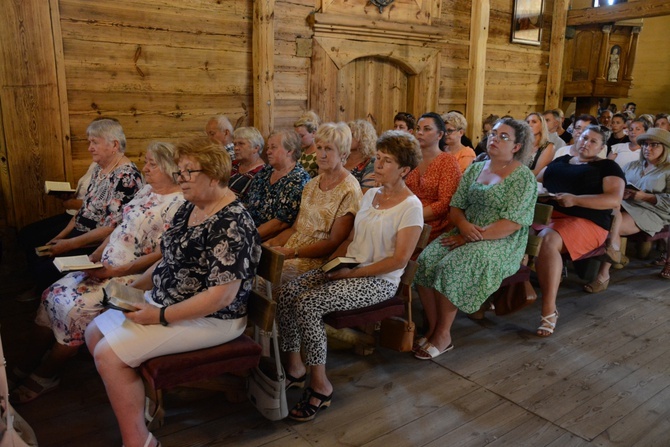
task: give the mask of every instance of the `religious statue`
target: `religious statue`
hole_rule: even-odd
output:
[[[618,46],[614,46],[611,51],[609,63],[609,67],[607,79],[609,81],[614,82],[618,81],[618,74],[620,66],[620,61],[619,48]]]

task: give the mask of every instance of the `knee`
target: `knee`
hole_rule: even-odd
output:
[[[540,256],[552,252],[561,252],[563,245],[563,240],[559,233],[555,231],[551,230],[544,230],[539,234],[542,238],[542,244],[540,248]]]

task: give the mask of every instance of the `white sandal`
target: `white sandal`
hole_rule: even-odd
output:
[[[541,316],[541,324],[538,328],[536,334],[541,337],[547,337],[553,334],[556,327],[557,321],[559,314],[556,309],[553,313],[546,316]],[[549,333],[545,335],[539,333],[539,331],[543,331]],[[555,318],[554,322],[550,321],[551,318]]]

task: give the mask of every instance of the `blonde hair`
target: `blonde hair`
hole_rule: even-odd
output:
[[[377,135],[374,126],[366,120],[359,119],[354,121],[350,121],[348,125],[352,133],[352,139],[359,141],[359,151],[367,158],[374,156],[376,149],[376,145]]]
[[[457,112],[449,112],[441,116],[446,125],[450,125],[454,127],[458,130],[462,130],[465,132],[467,129],[467,122],[465,118],[461,113]]]
[[[325,123],[320,126],[315,135],[315,141],[320,141],[333,144],[337,148],[338,152],[343,159],[346,159],[350,153],[352,138],[352,133],[348,125],[342,121],[337,123]]]
[[[309,133],[315,133],[318,128],[320,123],[320,119],[314,111],[311,110],[304,113],[300,117],[294,124],[294,128],[305,127]]]
[[[525,120],[526,122],[531,116],[535,116],[540,120],[541,124],[541,135],[539,145],[540,147],[544,145],[548,141],[549,133],[548,127],[544,118],[541,113],[535,112],[531,112],[533,113],[528,114]]]

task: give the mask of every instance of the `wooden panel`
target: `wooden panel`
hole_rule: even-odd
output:
[[[636,60],[633,70],[633,88],[629,100],[637,103],[638,113],[670,113],[670,102],[667,97],[670,90],[670,79],[668,75],[670,71],[670,53],[667,49],[667,31],[670,26],[670,16],[646,19],[639,37]]]

